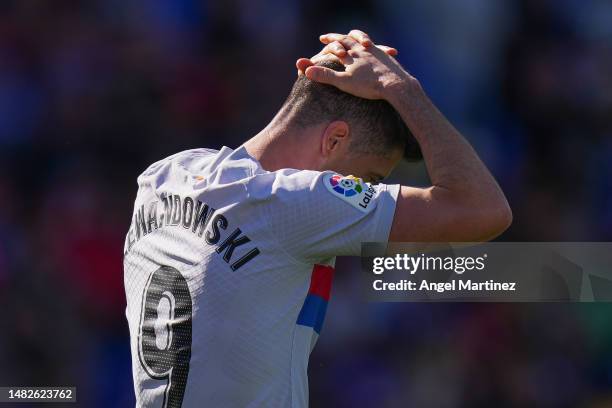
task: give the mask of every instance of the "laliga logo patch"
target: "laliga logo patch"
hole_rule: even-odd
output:
[[[333,175],[329,180],[333,190],[347,197],[350,197],[362,192],[361,179],[351,176],[343,177],[339,175]]]
[[[366,212],[370,211],[372,207],[369,205],[376,192],[374,188],[368,184],[363,182],[361,179],[353,176],[348,176],[344,177],[337,174],[324,174],[324,183],[327,189],[337,197],[342,199],[361,211]]]

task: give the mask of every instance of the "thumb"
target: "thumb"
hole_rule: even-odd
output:
[[[305,70],[305,74],[308,79],[321,83],[337,86],[346,80],[348,74],[345,72],[339,72],[325,67],[319,66],[310,66]]]
[[[298,75],[302,75],[307,67],[314,65],[314,64],[310,59],[306,58],[299,58],[296,62],[296,67],[298,71]]]

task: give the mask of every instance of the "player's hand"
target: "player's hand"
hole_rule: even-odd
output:
[[[374,45],[367,35],[355,29],[348,35],[332,33],[321,36],[320,40],[327,46],[336,42],[344,48],[346,55],[342,56],[337,45],[326,54],[331,54],[345,65],[345,72],[340,72],[324,67],[311,65],[307,65],[305,61],[301,61],[304,74],[311,80],[332,85],[348,93],[367,99],[387,99],[386,95],[399,85],[407,84],[416,80],[402,68],[400,64],[390,55],[387,50]],[[300,67],[300,60],[298,60],[298,70]]]
[[[348,49],[341,42],[333,40],[328,42],[327,38],[328,34],[320,35],[320,40],[325,44],[324,48],[317,54],[310,58],[301,58],[297,60],[296,67],[298,71],[298,75],[304,75],[304,71],[309,67],[323,60],[331,60],[342,63],[342,59],[346,59],[348,55]],[[367,34],[359,30],[353,30],[348,34],[365,47],[375,46],[389,55],[394,57],[398,55],[398,49],[384,45],[375,45],[371,40]]]

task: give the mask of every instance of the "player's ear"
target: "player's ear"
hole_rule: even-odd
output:
[[[337,120],[330,123],[325,129],[322,136],[322,155],[327,158],[331,155],[346,151],[348,147],[350,135],[350,129],[348,124],[344,121]]]

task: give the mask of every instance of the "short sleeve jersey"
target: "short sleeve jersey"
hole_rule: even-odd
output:
[[[359,255],[361,241],[387,241],[400,186],[379,184],[372,186],[355,177],[325,172],[289,169],[268,172],[242,147],[235,150],[224,147],[220,150],[198,149],[181,152],[153,164],[138,177],[138,190],[131,224],[125,240],[124,255],[124,279],[127,301],[126,314],[130,330],[133,376],[137,406],[146,407],[303,407],[308,405],[307,361],[321,331],[330,295],[336,255]]]

